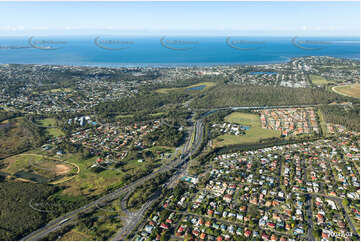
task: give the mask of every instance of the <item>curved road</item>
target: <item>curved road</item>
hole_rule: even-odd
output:
[[[123,212],[132,217],[124,221],[127,223],[115,234],[111,240],[127,240],[127,238],[142,220],[144,215],[148,208],[152,206],[157,200],[160,197],[161,193],[160,191],[157,191],[147,203],[143,205],[141,209],[134,214],[132,214],[127,210],[126,205],[126,197],[122,200],[121,205]],[[190,160],[190,158],[193,154],[199,148],[201,144],[203,132],[203,122],[200,120],[198,120],[195,125],[192,133],[195,132],[194,141],[189,147],[190,138],[187,142],[182,152],[181,159],[176,163],[175,167],[172,163],[171,169],[175,168],[184,169],[185,167],[185,163]],[[165,184],[168,186],[172,184],[179,174],[179,171],[176,171],[168,180]]]
[[[195,134],[194,143],[189,144],[191,135],[183,148],[181,157],[178,159],[174,159],[170,165],[166,165],[148,175],[141,178],[134,182],[103,196],[102,197],[64,215],[56,219],[49,222],[48,224],[24,237],[20,240],[39,240],[45,237],[51,232],[55,231],[75,221],[79,213],[92,209],[96,209],[97,205],[112,201],[112,200],[116,199],[121,195],[125,193],[129,193],[138,186],[162,173],[169,171],[175,168],[180,169],[187,162],[188,162],[194,152],[200,147],[203,133],[203,125],[202,120],[197,120],[195,125],[193,127]],[[143,217],[143,215],[150,206],[156,201],[159,196],[155,196],[151,200],[144,204],[140,210],[135,213],[126,213],[128,219],[126,219],[126,225],[115,235],[114,239],[119,240],[127,237],[140,221]],[[216,111],[225,109],[240,110],[260,109],[279,108],[302,107],[307,107],[318,106],[316,105],[296,105],[292,106],[269,106],[247,107],[229,107],[210,109],[206,109],[210,112],[202,115],[202,118]],[[177,174],[177,171],[169,180],[166,185],[170,184]]]
[[[194,142],[188,151],[188,149],[182,150],[188,154],[183,153],[180,159],[176,160],[172,163],[170,165],[164,166],[152,173],[139,179],[138,180],[112,192],[103,196],[102,197],[83,206],[77,209],[67,213],[56,219],[51,221],[47,224],[39,229],[33,232],[21,239],[21,241],[29,240],[32,241],[36,240],[40,240],[46,236],[51,232],[55,231],[73,222],[77,219],[77,215],[82,212],[92,209],[97,208],[97,205],[102,203],[111,201],[119,197],[122,193],[130,192],[138,186],[162,173],[169,171],[182,165],[189,160],[192,153],[197,150],[201,143],[203,124],[201,120],[197,120],[195,127],[196,131]],[[142,212],[138,214],[141,214],[133,221],[138,221],[141,217]],[[149,202],[143,206],[141,210],[149,207],[150,205],[146,206]]]

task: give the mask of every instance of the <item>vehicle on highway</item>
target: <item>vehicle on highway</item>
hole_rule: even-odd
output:
[[[61,225],[70,220],[70,218],[68,218],[61,220],[59,223],[59,225]]]

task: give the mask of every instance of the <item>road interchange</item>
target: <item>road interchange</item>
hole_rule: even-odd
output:
[[[118,198],[123,194],[128,193],[130,194],[135,188],[147,181],[157,176],[162,173],[168,172],[175,168],[181,167],[185,163],[189,161],[191,156],[200,147],[202,139],[203,131],[203,121],[198,119],[192,129],[195,133],[194,142],[189,146],[189,139],[188,139],[180,157],[181,158],[176,159],[168,165],[163,166],[159,169],[150,174],[143,177],[139,179],[134,182],[124,186],[89,203],[75,210],[69,212],[49,222],[49,223],[24,237],[20,241],[29,241],[40,240],[45,237],[50,233],[54,231],[58,230],[65,226],[75,222],[78,214],[88,211],[92,209],[98,209],[99,204],[103,204],[114,200]],[[135,217],[134,221],[132,220],[130,224],[134,227],[142,217],[141,216],[152,203],[153,200],[146,202],[138,212],[139,215]]]

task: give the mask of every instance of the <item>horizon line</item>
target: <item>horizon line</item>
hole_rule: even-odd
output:
[[[0,31],[0,37],[32,37],[30,36],[39,37],[92,37],[96,36],[111,37],[111,36],[118,37],[124,36],[131,37],[171,37],[225,37],[289,37],[293,38],[297,37],[301,38],[308,37],[349,37],[360,38],[361,35],[332,35],[326,34],[314,35],[306,34],[308,35],[297,34],[299,35],[285,34],[213,34],[215,35],[209,34],[181,34],[183,33],[175,34],[161,34],[163,33],[155,34],[125,34],[93,33],[80,33],[58,34],[54,33],[48,34],[2,34]]]

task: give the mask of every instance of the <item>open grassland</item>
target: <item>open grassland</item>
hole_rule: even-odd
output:
[[[225,121],[227,122],[245,125],[253,126],[258,125],[260,126],[260,120],[258,115],[257,114],[247,113],[233,112],[224,118]]]
[[[9,157],[4,160],[3,163],[5,167],[2,169],[0,171],[19,178],[22,179],[42,182],[43,181],[51,181],[51,183],[60,183],[71,178],[66,175],[74,175],[78,172],[78,168],[74,165],[70,164],[58,159],[38,154],[23,153],[21,154]]]
[[[45,128],[46,128],[46,133],[50,135],[51,136],[56,137],[63,136],[65,135],[63,131],[59,128],[56,127],[57,125],[56,119],[52,118],[45,118],[47,119],[38,120],[37,123],[41,126]]]
[[[120,119],[131,118],[135,115],[132,114],[128,114],[124,115],[118,115],[117,114],[116,119]]]
[[[49,135],[56,137],[63,136],[65,135],[63,131],[61,129],[57,128],[47,128],[46,131]]]
[[[318,85],[325,85],[329,83],[331,83],[323,77],[318,75],[311,75],[310,78],[311,76],[311,80],[313,84]]]
[[[83,196],[98,195],[104,192],[108,189],[121,186],[129,179],[143,174],[150,170],[149,165],[154,165],[159,164],[150,161],[138,162],[138,158],[131,157],[131,158],[126,157],[122,162],[121,160],[122,165],[118,167],[114,165],[108,166],[107,169],[100,169],[99,171],[95,168],[90,167],[97,161],[97,157],[93,157],[88,159],[83,159],[80,154],[66,154],[61,158],[80,167],[79,175],[75,176],[72,180],[63,183],[67,188],[61,193],[65,195],[77,196],[81,195]]]
[[[241,144],[254,143],[258,142],[262,139],[276,137],[280,137],[281,133],[280,131],[270,130],[261,128],[261,123],[258,115],[256,114],[246,113],[234,112],[224,118],[225,121],[227,122],[239,124],[247,126],[250,126],[250,129],[246,131],[246,135],[240,136],[233,135],[227,134],[219,136],[213,140],[213,144],[218,147],[236,144]]]
[[[46,118],[38,121],[39,125],[47,127],[50,126],[56,126],[56,119],[52,118]]]
[[[360,85],[358,82],[357,84],[347,85],[340,86],[336,86],[332,88],[333,91],[339,94],[356,98],[360,98]]]
[[[30,164],[33,163],[37,163],[41,161],[41,156],[34,156],[26,154],[22,154],[24,155],[17,155],[9,157],[3,160],[4,165],[5,163],[6,168],[1,169],[1,171],[6,172],[10,174],[12,174],[16,173],[16,172],[31,166]]]
[[[205,87],[197,91],[202,91],[207,89],[211,87],[216,85],[216,83],[214,82],[202,82],[193,85],[181,88],[164,88],[158,89],[154,92],[165,94],[172,92],[179,91],[186,91],[191,89],[189,88],[193,88],[205,86]]]
[[[165,153],[169,153],[173,154],[175,152],[176,148],[172,147],[164,146],[155,146],[151,147],[144,150],[149,150],[153,152],[155,154]]]
[[[95,163],[96,157],[89,159],[82,159],[80,154],[68,154],[62,157],[70,162],[77,164],[80,168],[79,175],[70,181],[63,183],[68,187],[61,194],[78,196],[79,195],[86,195],[84,196],[100,194],[106,190],[109,185],[115,184],[119,185],[122,183],[122,179],[123,173],[119,170],[105,170],[101,172],[95,172],[91,169],[91,165]]]
[[[154,117],[157,118],[155,117],[160,117],[166,113],[164,112],[156,112],[158,113],[154,113],[150,114],[150,116]]]
[[[69,231],[59,238],[60,241],[91,241],[92,239],[87,235],[81,232],[77,231],[74,229],[70,231]]]

